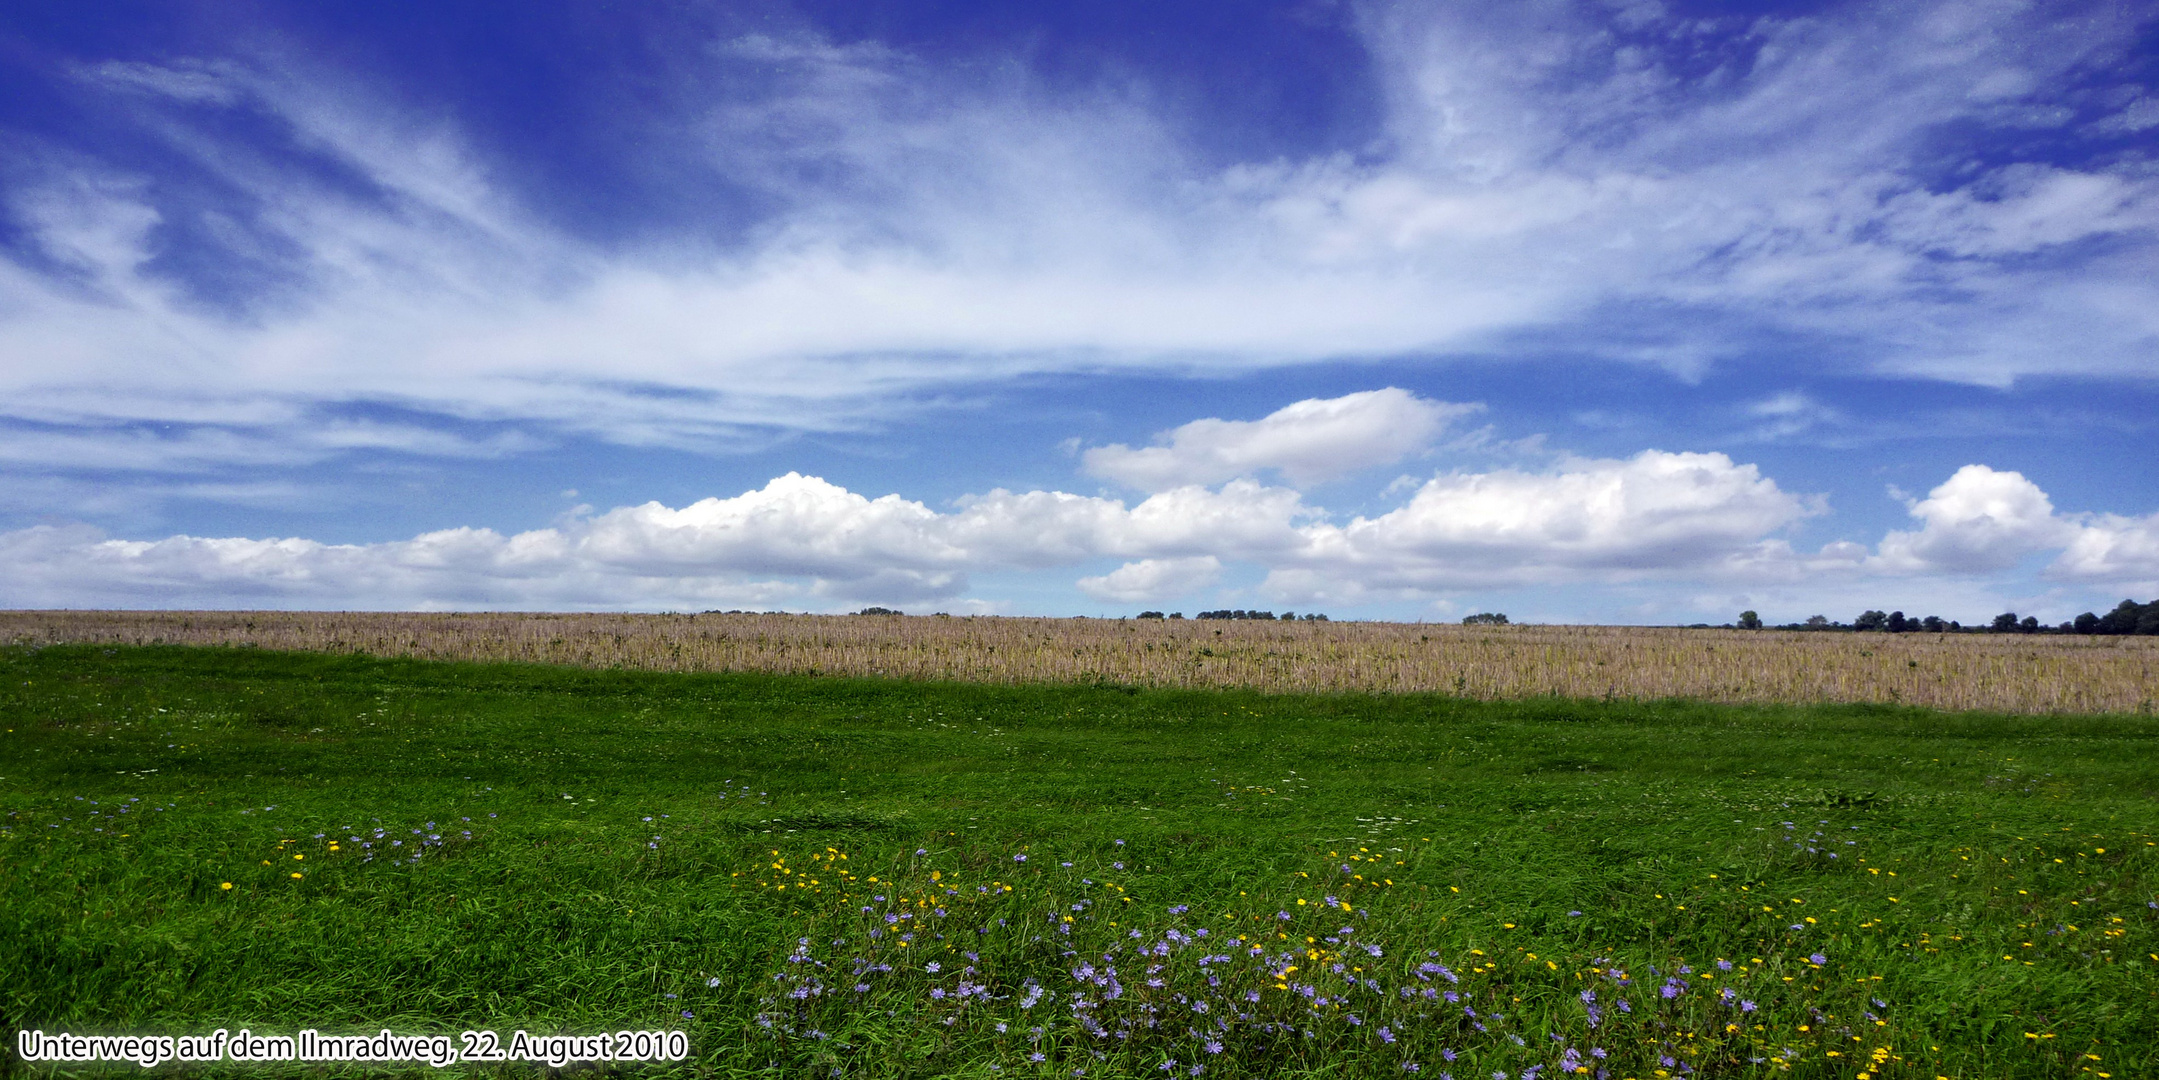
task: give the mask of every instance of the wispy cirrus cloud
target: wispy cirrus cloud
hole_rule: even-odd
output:
[[[22,419],[163,420],[178,412],[368,402],[642,445],[715,446],[749,431],[867,426],[930,391],[1049,371],[1228,371],[1324,359],[1439,353],[1497,356],[1554,350],[1688,371],[1747,362],[1766,340],[1802,340],[1838,368],[1998,384],[2032,373],[2149,378],[2159,302],[2147,271],[2159,225],[2159,183],[2116,150],[2142,106],[2108,93],[2113,47],[2143,24],[2131,8],[2069,14],[2014,4],[1860,5],[1834,16],[1722,22],[1566,3],[1469,10],[1408,5],[1370,8],[1363,29],[1383,82],[1389,147],[1369,154],[1206,166],[1142,98],[1099,89],[1054,94],[1027,80],[940,69],[899,49],[763,35],[716,41],[675,106],[665,166],[745,194],[720,230],[706,204],[648,208],[678,220],[667,241],[597,239],[520,198],[511,171],[445,118],[268,53],[83,67],[79,86],[90,106],[128,117],[201,181],[181,186],[77,148],[32,154],[6,181],[6,207],[27,244],[0,263],[0,350],[41,360],[0,369],[10,414]],[[2064,150],[2057,160],[1951,168],[1955,138],[2041,129]],[[200,272],[202,252],[251,281],[237,291]]]
[[[1157,445],[1136,449],[1120,444],[1087,449],[1080,457],[1086,472],[1144,490],[1159,490],[1196,484],[1206,485],[1267,470],[1277,471],[1298,487],[1345,476],[1367,468],[1395,463],[1430,446],[1453,419],[1479,411],[1480,405],[1429,401],[1395,387],[1324,399],[1305,399],[1252,422],[1210,418],[1192,421],[1163,434]]]
[[[1220,588],[1277,598],[1440,598],[1458,590],[1641,584],[1951,581],[1960,589],[2030,571],[2062,589],[2159,582],[2159,518],[2061,509],[2004,459],[1976,452],[1901,523],[1828,543],[1824,500],[1788,489],[1732,448],[1665,432],[1609,436],[1592,458],[1522,453],[1523,469],[1429,470],[1465,406],[1449,375],[1541,358],[1655,368],[1693,380],[1743,371],[1739,446],[1867,425],[1849,390],[1880,379],[2008,386],[2032,376],[2120,387],[2159,375],[2159,184],[2142,158],[2151,100],[2126,50],[2156,25],[2142,8],[2001,3],[1851,4],[1814,16],[1684,18],[1653,7],[1538,1],[1513,6],[1368,5],[1356,17],[1378,84],[1379,139],[1346,152],[1209,154],[1184,137],[1196,120],[1140,85],[1038,79],[1019,55],[956,61],[885,44],[790,33],[712,34],[664,59],[666,90],[623,142],[624,173],[671,180],[607,193],[610,214],[551,197],[544,170],[432,91],[273,49],[81,64],[66,84],[93,135],[0,133],[0,502],[23,520],[130,520],[112,505],[174,498],[302,502],[303,473],[385,458],[499,460],[578,442],[721,453],[809,432],[866,432],[937,403],[1053,376],[1231,376],[1299,365],[1341,373],[1384,361],[1392,387],[1192,420],[1143,445],[1130,431],[1094,435],[1082,471],[1139,494],[1125,501],[992,477],[935,487],[983,492],[946,505],[852,491],[772,464],[763,487],[729,498],[623,507],[520,533],[469,526],[356,545],[218,535],[116,540],[59,525],[7,534],[9,601],[514,606],[753,606],[950,601],[970,594],[969,573],[1069,571],[1105,604]],[[1388,464],[1417,471],[1355,514],[1315,505],[1316,487]]]

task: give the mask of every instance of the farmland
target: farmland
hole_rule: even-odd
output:
[[[1871,703],[2016,713],[2150,713],[2159,697],[2159,637],[1811,633],[1574,626],[1472,626],[1423,624],[774,615],[464,614],[239,612],[0,612],[0,642],[225,645],[460,661],[512,661],[670,672],[750,672],[948,680],[999,685],[1108,683],[1149,688],[1243,688],[1271,692],[1436,693],[1485,701],[1556,697],[1643,701],[1678,698],[1739,704]]]
[[[263,649],[68,645],[0,649],[0,1009],[12,1028],[184,1034],[225,1028],[375,1032],[683,1030],[689,1055],[644,1076],[1456,1076],[2131,1077],[2159,1070],[2159,723],[2148,716],[1957,713],[1881,704],[1778,705],[1088,685],[970,683],[779,674],[608,670],[595,633],[581,667],[386,658],[361,617],[320,616],[348,655]],[[301,1074],[223,1065],[189,1075]]]

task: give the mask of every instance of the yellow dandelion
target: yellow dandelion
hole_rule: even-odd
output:
[[[220,886],[221,890],[231,890],[234,885],[230,882],[223,882]]]

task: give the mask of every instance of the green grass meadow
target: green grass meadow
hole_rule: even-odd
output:
[[[1996,716],[1882,707],[1770,707],[986,686],[803,677],[662,674],[398,661],[225,649],[51,647],[0,652],[0,1070],[37,1075],[132,1075],[137,1065],[23,1063],[16,1031],[198,1035],[215,1029],[363,1034],[685,1032],[683,1061],[567,1067],[650,1076],[1325,1077],[2159,1077],[2159,721],[2149,716]],[[541,1065],[170,1065],[186,1075],[536,1075]]]

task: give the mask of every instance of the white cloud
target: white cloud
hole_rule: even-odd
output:
[[[602,565],[655,576],[719,571],[842,579],[877,573],[929,574],[935,582],[948,582],[968,554],[939,537],[941,517],[920,503],[890,495],[871,500],[816,478],[789,473],[754,491],[729,499],[708,498],[677,511],[657,503],[614,509],[579,527],[575,545],[580,556]]]
[[[1746,412],[1760,420],[1753,433],[1756,438],[1773,439],[1799,434],[1824,424],[1834,423],[1842,419],[1838,411],[1820,403],[1802,391],[1785,391],[1750,405]]]
[[[2050,575],[2072,579],[2133,584],[2147,594],[2159,590],[2159,514],[2137,518],[2102,513],[2086,519],[2075,530],[2061,556],[2049,568]]]
[[[1889,580],[1903,596],[1972,597],[2014,594],[1995,577],[2037,553],[2060,550],[2046,576],[2088,588],[2159,588],[2159,517],[2057,513],[2042,490],[2019,474],[1971,464],[1910,507],[1921,528],[1887,533],[1875,549],[1844,540],[1801,555],[1777,534],[1826,509],[1723,454],[1649,451],[1624,459],[1571,459],[1543,472],[1446,473],[1423,482],[1398,510],[1340,521],[1293,491],[1244,479],[1159,492],[1137,503],[1056,491],[988,492],[941,511],[894,494],[871,498],[792,472],[756,490],[674,509],[654,502],[594,514],[581,506],[554,527],[507,535],[486,528],[451,528],[396,542],[337,545],[304,539],[174,536],[154,541],[108,539],[93,529],[41,526],[0,535],[0,604],[19,607],[82,606],[615,609],[804,605],[836,610],[863,602],[943,601],[997,605],[996,597],[970,597],[970,571],[1037,571],[1114,557],[1124,565],[1075,584],[1101,602],[1148,603],[1218,585],[1231,562],[1265,570],[1261,591],[1278,601],[1345,605],[1428,600],[1463,591],[1575,585],[1624,589],[1652,582],[1714,595],[1859,596]]]
[[[945,514],[896,495],[869,499],[820,479],[789,473],[733,498],[711,498],[677,509],[650,502],[509,536],[484,528],[451,528],[396,542],[338,546],[304,539],[172,537],[157,541],[108,540],[94,530],[39,527],[0,535],[0,603],[16,606],[229,606],[252,603],[292,606],[380,608],[497,607],[639,608],[813,602],[829,607],[849,601],[895,602],[956,597],[967,589],[970,569],[1055,567],[1108,556],[1136,556],[1151,569],[1113,572],[1105,589],[1134,589],[1138,576],[1219,566],[1213,551],[1250,559],[1302,543],[1294,523],[1313,514],[1292,491],[1245,482],[1161,493],[1131,508],[1118,501],[1054,492],[991,492]]]
[[[1912,516],[1922,522],[1918,530],[1888,532],[1871,555],[1852,567],[1868,575],[1903,577],[1973,577],[2009,571],[2033,556],[2058,551],[2041,576],[2058,581],[2143,590],[2159,589],[2159,513],[2141,518],[2110,513],[2063,513],[2056,510],[2046,492],[2021,474],[1972,463],[1961,468],[1923,500],[1906,500]],[[1816,568],[1826,565],[1832,553],[1826,549]],[[1845,550],[1842,561],[1850,562],[1853,551]]]
[[[2140,132],[2159,125],[2159,98],[2147,96],[2138,96],[2120,111],[2096,123],[2094,127],[2101,131],[2125,133]]]
[[[109,86],[182,100],[224,105],[234,104],[239,97],[233,86],[235,71],[230,65],[182,63],[167,66],[138,62],[113,61],[100,64],[82,73],[87,78],[104,82]]]
[[[1076,583],[1081,591],[1099,600],[1131,604],[1152,602],[1182,596],[1214,584],[1220,578],[1221,562],[1212,555],[1173,559],[1145,559],[1127,563],[1104,576],[1080,578]]]
[[[1206,485],[1272,468],[1299,487],[1341,477],[1366,468],[1393,463],[1428,447],[1452,419],[1477,410],[1481,406],[1432,401],[1392,387],[1329,399],[1306,399],[1285,407],[1258,421],[1196,420],[1166,432],[1157,445],[1136,450],[1121,444],[1088,449],[1081,458],[1086,472],[1144,490],[1157,491],[1192,485]]]
[[[313,464],[353,450],[376,449],[442,458],[498,458],[536,449],[544,444],[530,435],[514,431],[477,438],[420,425],[351,419],[319,419],[312,424],[226,424],[185,426],[132,424],[28,427],[0,425],[0,463],[21,468],[180,474],[216,471],[235,466],[259,470]]]
[[[708,499],[676,511],[653,503],[510,536],[477,527],[441,530],[400,542],[333,546],[309,540],[175,537],[155,542],[108,540],[88,530],[41,527],[0,535],[9,568],[0,575],[0,596],[18,606],[88,603],[227,606],[257,602],[283,606],[398,608],[478,607],[667,608],[844,599],[898,601],[952,596],[965,588],[965,557],[937,536],[938,514],[892,495],[873,501],[813,478],[791,473],[733,499]]]
[[[1452,475],[1429,481],[1401,511],[1337,526],[1295,492],[1246,480],[1160,492],[1136,504],[1053,491],[990,492],[942,513],[894,494],[872,499],[793,472],[734,498],[703,500],[678,510],[649,502],[510,536],[479,528],[448,529],[389,544],[329,545],[302,539],[172,537],[161,541],[110,540],[89,532],[41,527],[0,536],[0,603],[25,606],[107,603],[225,606],[253,601],[340,607],[676,607],[748,597],[899,601],[960,596],[972,569],[1041,569],[1114,556],[1128,564],[1078,585],[1097,599],[1154,599],[1211,585],[1227,560],[1255,563],[1285,576],[1332,580],[1337,594],[1419,593],[1495,582],[1602,580],[1703,571],[1806,512],[1805,503],[1720,455],[1646,453],[1628,461],[1581,461],[1553,474]]]
[[[2129,178],[2026,164],[2006,167],[1990,177],[1990,183],[1939,194],[1921,190],[1906,192],[1893,200],[1885,224],[1914,247],[1964,257],[2030,253],[2099,235],[2149,231],[2159,224],[2159,189]]]
[[[268,61],[101,65],[81,77],[250,209],[185,205],[181,190],[72,153],[31,154],[7,200],[22,234],[62,270],[0,258],[0,354],[37,360],[0,366],[0,412],[125,442],[113,425],[211,412],[277,413],[301,428],[321,403],[394,402],[413,411],[649,445],[708,446],[763,428],[839,429],[873,423],[928,389],[1044,371],[1243,370],[1292,362],[1546,347],[1689,370],[1744,360],[1760,335],[1818,335],[1863,369],[1996,384],[2030,373],[2149,376],[2159,308],[2150,274],[2159,181],[2132,163],[1983,167],[1946,181],[1934,171],[1943,132],[2037,123],[2141,26],[2132,8],[2061,21],[2049,8],[1948,1],[1724,25],[1580,4],[1370,9],[1361,24],[1384,90],[1388,153],[1207,167],[1136,96],[970,81],[896,49],[753,37],[711,52],[719,71],[682,71],[682,85],[729,86],[677,116],[650,117],[703,156],[654,170],[705,170],[717,187],[758,191],[772,210],[735,243],[680,240],[712,232],[696,208],[665,243],[593,242],[520,204],[500,178],[519,166],[475,151],[454,127],[326,73]],[[1301,451],[1198,430],[1100,462],[1149,489],[1270,466],[1312,478],[1393,452],[1385,445]],[[212,261],[255,268],[263,287],[211,298],[151,255],[161,227],[204,222]],[[276,147],[234,140],[237,129],[291,133]],[[758,80],[721,78],[747,62]]]
[[[1354,581],[1358,588],[1427,590],[1577,580],[1621,580],[1648,575],[1707,574],[1758,549],[1765,537],[1820,510],[1812,501],[1783,491],[1753,465],[1736,464],[1723,454],[1673,453],[1651,450],[1626,460],[1576,460],[1543,474],[1512,471],[1443,475],[1424,484],[1404,507],[1384,515],[1309,529],[1310,544],[1291,560],[1296,574],[1277,578],[1273,586],[1289,591],[1317,589],[1312,575]]]
[[[1267,560],[1306,544],[1304,522],[1323,516],[1324,511],[1305,505],[1297,492],[1239,479],[1214,490],[1193,486],[1156,493],[1128,510],[1121,501],[1056,492],[1033,491],[1021,494],[999,491],[961,501],[963,508],[944,523],[946,534],[975,555],[1006,565],[1032,567],[1063,565],[1094,557],[1179,557],[1211,554],[1233,559]]]
[[[2075,532],[2070,524],[2056,515],[2047,494],[2020,473],[1995,470],[1975,463],[1961,468],[1947,481],[1932,490],[1926,500],[1910,503],[1910,513],[1924,523],[1917,532],[1893,531],[1886,535],[1873,562],[1875,569],[1891,573],[1977,573],[2007,569],[2034,553],[2064,546]]]

